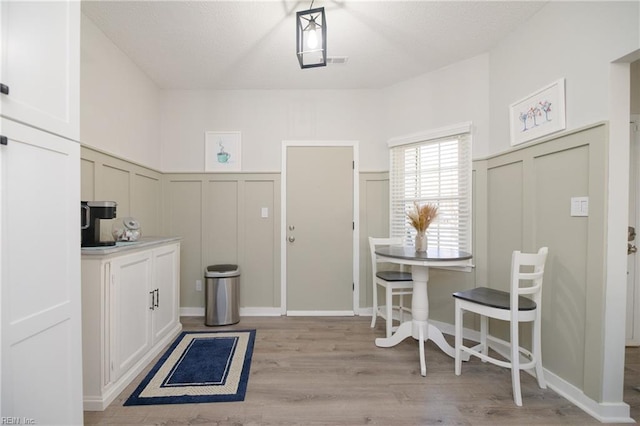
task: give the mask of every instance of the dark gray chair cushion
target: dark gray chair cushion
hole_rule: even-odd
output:
[[[377,277],[389,282],[408,281],[412,281],[412,277],[411,273],[407,272],[395,271],[380,271],[376,273]]]
[[[466,291],[453,293],[453,297],[483,305],[495,308],[509,310],[510,308],[510,294],[511,293],[485,287],[479,287]],[[518,311],[534,310],[536,307],[536,303],[530,299],[520,295],[518,305]]]

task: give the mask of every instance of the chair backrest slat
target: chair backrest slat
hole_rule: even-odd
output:
[[[385,261],[379,259],[375,253],[376,246],[389,245],[402,245],[402,238],[399,237],[385,238],[369,237],[369,244],[372,266],[373,279],[376,280],[375,276],[377,271],[377,263],[384,263]]]
[[[541,247],[537,253],[522,253],[519,251],[514,251],[512,255],[511,276],[511,306],[514,316],[518,311],[518,306],[519,296],[524,295],[531,295],[536,304],[540,303],[545,264],[548,251],[548,247]],[[528,282],[530,285],[522,286],[522,282]],[[522,267],[528,268],[528,271],[522,271]]]

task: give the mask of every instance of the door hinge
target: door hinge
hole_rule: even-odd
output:
[[[355,230],[355,222],[352,221],[352,230]]]
[[[355,291],[355,285],[356,284],[352,283],[352,291]]]
[[[352,161],[352,169],[355,170],[355,161]]]

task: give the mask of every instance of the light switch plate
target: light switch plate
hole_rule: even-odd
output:
[[[268,218],[269,214],[269,210],[268,207],[262,207],[261,210],[261,217],[264,218]]]
[[[571,197],[571,217],[584,217],[588,216],[589,201],[589,197]]]

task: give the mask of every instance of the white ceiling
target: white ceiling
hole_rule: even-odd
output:
[[[315,0],[313,7],[325,7],[328,32],[327,49],[329,57],[348,56],[347,64],[331,64],[321,68],[300,69],[295,52],[296,25],[295,12],[308,9],[312,1],[267,0],[149,1],[83,0],[82,11],[161,88],[188,89],[361,89],[382,88],[488,51],[499,41],[540,10],[547,1],[453,1]]]

